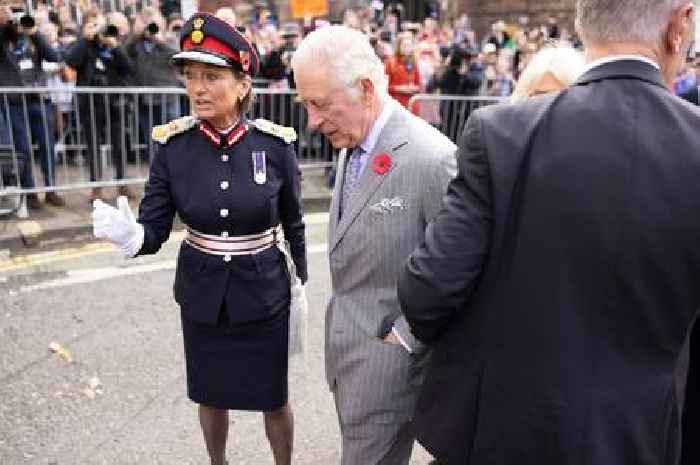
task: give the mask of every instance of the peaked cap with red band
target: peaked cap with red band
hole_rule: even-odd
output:
[[[226,22],[208,13],[195,13],[183,26],[181,33],[180,44],[181,51],[172,57],[173,64],[182,64],[186,61],[194,61],[224,67],[230,67],[248,74],[252,77],[256,75],[259,69],[259,58],[255,49],[244,35]]]

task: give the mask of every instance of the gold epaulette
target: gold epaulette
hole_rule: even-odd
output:
[[[297,135],[294,128],[282,126],[265,119],[258,118],[250,123],[259,130],[282,139],[288,144],[297,140]]]
[[[152,132],[152,139],[162,144],[166,144],[171,137],[192,128],[197,123],[197,119],[193,116],[186,116],[174,120],[162,125],[153,127]]]

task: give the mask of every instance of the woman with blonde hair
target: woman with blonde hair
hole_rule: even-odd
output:
[[[574,82],[583,72],[585,65],[583,54],[565,42],[553,45],[547,46],[536,53],[519,78],[511,98],[511,102],[519,102],[531,96],[560,91]]]

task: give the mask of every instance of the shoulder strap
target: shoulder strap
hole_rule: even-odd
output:
[[[174,120],[163,125],[155,126],[152,130],[152,139],[162,144],[166,144],[170,138],[187,130],[195,126],[197,119],[193,116],[186,116]]]
[[[282,139],[288,144],[297,140],[297,135],[294,128],[282,126],[265,119],[259,118],[251,122],[251,125],[255,127],[262,132],[269,134]]]

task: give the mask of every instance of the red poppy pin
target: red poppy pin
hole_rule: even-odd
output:
[[[392,165],[392,159],[390,155],[386,153],[378,153],[373,159],[372,166],[374,171],[378,174],[383,175],[387,173],[390,169]]]

